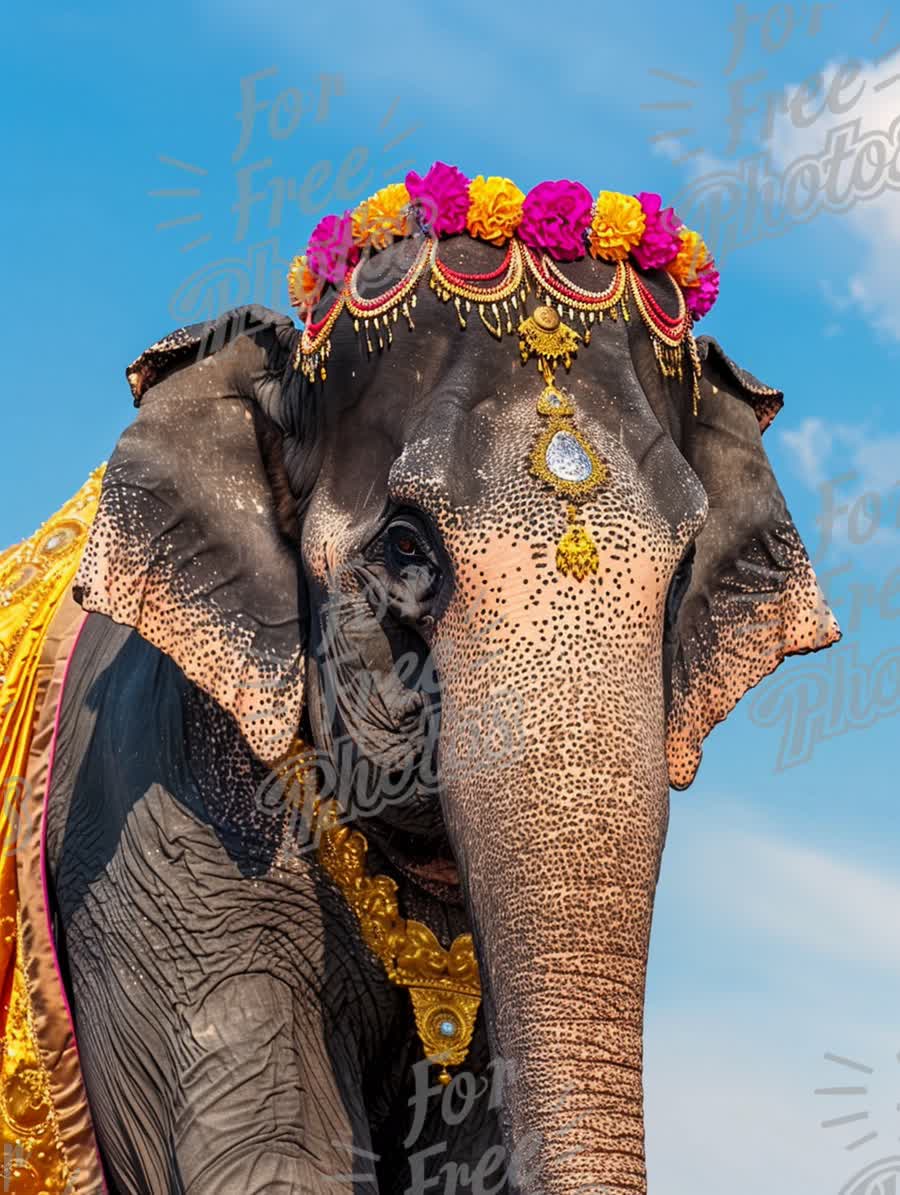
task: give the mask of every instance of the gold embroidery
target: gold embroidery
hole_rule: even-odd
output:
[[[60,1134],[47,1071],[39,1048],[24,967],[16,863],[24,821],[25,777],[37,707],[37,672],[50,623],[74,575],[98,502],[103,467],[95,471],[81,490],[29,540],[0,554],[0,817],[0,989],[4,994],[0,1017],[0,1141],[4,1180],[17,1195],[55,1195],[76,1190]]]

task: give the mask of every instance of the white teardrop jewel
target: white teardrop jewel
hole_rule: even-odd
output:
[[[599,570],[599,556],[594,542],[579,516],[576,503],[584,501],[608,480],[608,469],[587,439],[572,423],[575,412],[573,397],[555,383],[555,371],[560,361],[568,370],[582,337],[563,322],[555,308],[539,305],[529,318],[523,321],[519,328],[521,356],[524,364],[534,353],[545,387],[538,400],[537,411],[549,421],[534,443],[530,460],[532,474],[568,500],[567,513],[568,528],[557,544],[556,565],[559,571],[580,581]]]
[[[575,435],[567,430],[559,430],[554,433],[545,451],[545,461],[550,472],[558,479],[571,482],[584,482],[591,478],[593,471],[591,460]]]

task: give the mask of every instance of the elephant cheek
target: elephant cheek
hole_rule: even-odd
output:
[[[641,1077],[643,998],[653,900],[669,811],[664,746],[664,710],[656,613],[648,610],[644,629],[625,636],[587,617],[585,605],[560,614],[559,594],[550,594],[545,606],[533,613],[531,627],[478,664],[449,652],[442,670],[441,758],[446,823],[464,882],[478,945],[492,1047],[516,1076],[507,1093],[509,1147],[529,1155],[527,1170],[541,1190],[558,1195],[595,1183],[611,1193],[645,1191]],[[555,618],[554,647],[542,649],[535,628]]]

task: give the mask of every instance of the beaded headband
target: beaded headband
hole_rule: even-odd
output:
[[[456,168],[438,162],[422,177],[411,171],[404,183],[383,188],[352,212],[327,217],[314,229],[306,255],[294,258],[288,276],[289,294],[305,323],[294,364],[312,382],[326,380],[333,328],[345,308],[370,353],[393,343],[392,327],[402,315],[413,330],[418,285],[424,274],[441,302],[453,302],[461,328],[466,328],[472,308],[494,338],[517,332],[523,364],[534,356],[544,385],[536,409],[546,422],[528,458],[532,474],[567,501],[567,529],[557,544],[556,568],[580,580],[599,569],[598,551],[577,510],[608,478],[608,467],[576,425],[573,396],[555,383],[559,365],[568,370],[581,344],[589,345],[593,324],[606,318],[629,320],[632,303],[648,332],[661,373],[682,379],[686,358],[691,372],[695,415],[699,398],[699,360],[691,328],[715,304],[720,275],[701,237],[684,226],[671,208],[663,209],[659,195],[644,192],[631,196],[603,190],[595,199],[583,185],[568,180],[541,183],[526,196],[510,180],[497,177],[468,179]],[[417,231],[427,234],[406,274],[376,298],[363,298],[358,291],[359,274],[367,255]],[[507,250],[499,268],[486,274],[466,274],[452,269],[438,258],[439,239],[464,233]],[[589,291],[570,282],[557,263],[577,261],[588,255],[615,265],[612,281],[603,291]],[[665,270],[678,299],[676,316],[669,316],[656,301],[635,267]],[[323,317],[316,322],[312,316],[327,286],[339,292]],[[526,315],[528,292],[533,292],[539,305]]]

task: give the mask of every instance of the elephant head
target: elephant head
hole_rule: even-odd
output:
[[[542,419],[535,407],[543,382],[493,316],[481,320],[421,286],[414,314],[363,334],[345,314],[333,322],[329,356],[306,362],[292,321],[256,308],[178,333],[145,353],[129,374],[141,410],[108,465],[101,505],[77,583],[82,604],[136,628],[231,713],[257,756],[274,764],[302,727],[329,758],[348,745],[356,762],[369,762],[352,798],[370,801],[370,832],[452,851],[476,940],[491,1048],[516,1067],[505,1113],[510,1144],[533,1141],[534,1169],[545,1192],[645,1191],[641,1070],[644,985],[653,902],[668,819],[668,789],[691,784],[707,731],[787,655],[825,647],[839,636],[761,444],[782,397],[734,364],[713,340],[698,340],[691,369],[661,371],[647,327],[636,317],[598,322],[564,378],[582,439],[608,476],[579,507],[576,526],[595,546],[594,570],[561,572],[553,553],[566,524],[566,505],[528,466]],[[406,275],[425,234],[417,234],[363,260],[353,278],[360,299],[385,291]],[[497,274],[503,251],[462,234],[441,242],[441,258],[458,272]],[[565,267],[570,286],[596,292],[608,286],[614,267],[588,258]],[[677,299],[665,273],[639,271],[645,293],[672,319]],[[330,292],[312,318],[325,321],[335,296]]]

